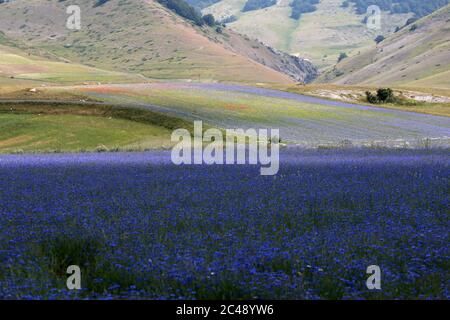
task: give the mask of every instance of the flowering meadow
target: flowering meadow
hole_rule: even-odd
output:
[[[413,299],[450,299],[449,284],[449,197],[450,159],[448,151],[362,150],[283,151],[280,170],[276,176],[260,176],[258,167],[247,165],[208,166],[204,165],[176,166],[170,164],[170,154],[164,152],[31,155],[0,155],[0,299],[105,299],[115,298],[146,299]],[[66,267],[72,264],[80,265],[82,272],[82,290],[69,291],[66,287]],[[366,267],[377,264],[381,269],[381,290],[369,290],[366,286]]]
[[[440,147],[450,145],[450,128],[447,116],[440,116],[337,101],[265,88],[217,83],[148,83],[136,85],[132,84],[113,84],[97,86],[80,86],[75,89],[92,99],[104,101],[133,109],[139,108],[191,121],[200,120],[216,128],[239,128],[246,129],[253,128],[280,129],[280,136],[284,142],[307,148],[339,145],[344,142],[351,142],[352,146],[385,147],[427,147],[423,144]],[[428,104],[425,109],[433,109]]]

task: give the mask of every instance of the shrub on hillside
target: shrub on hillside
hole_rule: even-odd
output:
[[[417,21],[419,19],[412,17],[414,18],[410,18],[406,21],[405,26],[407,26]]]
[[[365,92],[367,100],[370,103],[375,104],[379,103],[377,96],[371,93],[370,91],[367,91]]]
[[[242,12],[253,11],[251,10],[256,10],[272,6],[276,4],[276,0],[248,0],[242,10]]]
[[[367,99],[368,102],[374,104],[391,103],[395,103],[396,99],[393,90],[389,88],[381,88],[379,89],[378,89],[376,94],[371,93],[370,91],[366,91],[366,95]]]
[[[216,22],[214,16],[211,14],[207,14],[203,16],[203,20],[207,25],[212,27],[213,26],[217,23]]]
[[[348,58],[348,55],[344,52],[340,53],[340,54],[338,58],[338,63],[347,58]]]
[[[378,44],[385,40],[385,37],[383,35],[379,35],[373,40]]]
[[[415,24],[411,26],[409,30],[411,31],[415,31],[417,29],[417,25]]]
[[[341,70],[336,70],[335,72],[335,76],[338,77],[340,77],[344,75],[345,73]]]
[[[95,4],[94,3],[94,7],[98,7],[103,5],[104,4],[110,0],[97,0]]]
[[[377,96],[379,100],[380,101],[384,103],[395,102],[395,98],[393,90],[389,88],[382,88],[377,90]]]

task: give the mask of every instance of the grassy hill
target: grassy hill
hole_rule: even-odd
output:
[[[21,49],[18,44],[12,41],[0,33],[0,83],[3,85],[12,85],[16,82],[25,81],[35,85],[48,82],[63,83],[90,82],[117,81],[125,82],[136,81],[142,81],[144,78],[137,75],[108,71],[82,65],[67,62],[60,59],[50,59],[36,54],[36,50],[31,48],[27,49]]]
[[[373,39],[380,34],[387,35],[393,33],[398,26],[403,26],[407,20],[413,16],[413,12],[405,13],[395,13],[383,11],[382,30],[369,30],[363,22],[365,14],[358,14],[353,3],[349,3],[348,7],[343,7],[344,0],[321,0],[316,6],[316,11],[309,13],[302,13],[298,20],[291,18],[292,10],[290,0],[278,0],[277,4],[263,9],[244,12],[242,10],[246,4],[247,0],[223,0],[204,9],[203,13],[212,13],[219,19],[224,19],[233,15],[237,19],[227,25],[233,30],[257,38],[270,45],[290,53],[299,55],[309,59],[322,69],[333,66],[336,62],[340,53],[344,52],[351,56],[356,54],[373,43]]]
[[[91,0],[70,1],[16,0],[10,3],[2,4],[0,12],[0,28],[8,37],[71,62],[109,70],[139,74],[149,78],[164,79],[216,80],[250,82],[272,82],[287,83],[292,82],[292,78],[284,73],[286,56],[272,51],[268,48],[254,43],[226,30],[197,26],[193,23],[180,17],[154,0],[110,0],[100,6],[94,6]],[[70,30],[65,27],[67,15],[66,7],[71,4],[77,4],[81,7],[82,29],[77,31]],[[298,76],[309,75],[293,64],[294,71]],[[242,38],[238,46],[229,43],[231,38]],[[266,55],[264,61],[255,61],[252,57]]]
[[[419,88],[425,88],[450,89],[450,4],[432,14],[402,29],[376,46],[352,58],[344,60],[336,66],[334,70],[322,76],[321,81],[332,82],[339,84],[389,85],[404,86]]]

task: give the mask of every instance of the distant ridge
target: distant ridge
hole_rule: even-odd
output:
[[[360,54],[342,61],[331,71],[321,76],[318,81],[329,82],[340,84],[397,85],[416,87],[424,87],[450,89],[450,4],[439,10],[405,27],[372,48]]]

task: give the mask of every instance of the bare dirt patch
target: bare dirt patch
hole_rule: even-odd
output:
[[[8,147],[23,143],[24,143],[32,139],[34,137],[27,135],[20,135],[22,136],[18,136],[4,140],[0,141],[0,148]]]
[[[344,90],[318,89],[309,92],[309,94],[320,97],[324,98],[344,101],[351,102],[360,102],[365,99],[365,90],[349,90]],[[450,103],[450,97],[447,97],[433,94],[418,92],[402,90],[394,90],[395,95],[399,97],[411,100],[418,102],[435,103]]]
[[[450,97],[439,96],[437,95],[426,94],[418,92],[412,92],[408,91],[406,92],[402,92],[402,95],[407,98],[413,100],[420,102],[437,103],[450,103]]]

